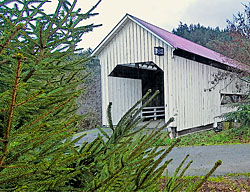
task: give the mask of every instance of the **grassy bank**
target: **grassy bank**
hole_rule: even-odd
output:
[[[192,146],[213,145],[235,144],[250,143],[250,127],[241,127],[237,128],[232,128],[228,130],[224,130],[220,132],[216,133],[212,130],[195,133],[183,136],[180,137],[182,141],[177,145],[182,146]],[[158,145],[163,146],[168,146],[176,140],[168,138],[163,141],[164,142],[159,142]]]

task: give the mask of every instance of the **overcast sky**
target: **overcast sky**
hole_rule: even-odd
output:
[[[94,49],[121,19],[126,13],[128,13],[141,19],[156,25],[169,31],[172,31],[172,29],[178,27],[179,22],[181,21],[188,24],[195,24],[199,23],[206,26],[225,28],[227,19],[232,19],[232,15],[244,10],[243,4],[247,4],[250,0],[102,0],[95,12],[99,12],[99,15],[86,20],[86,24],[93,23],[98,24],[102,24],[103,26],[95,29],[91,32],[83,36],[83,40],[79,45],[79,47]],[[78,0],[77,7],[81,8],[82,12],[86,11],[94,5],[99,0]],[[52,0],[52,3],[48,4],[45,9],[54,9],[58,0]]]

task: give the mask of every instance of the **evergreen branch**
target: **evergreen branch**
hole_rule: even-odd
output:
[[[2,93],[0,93],[0,98],[4,97],[5,96],[9,93],[9,89],[8,91],[6,91]]]
[[[38,147],[36,146],[40,146],[47,141],[53,136],[61,133],[63,133],[66,131],[63,129],[61,130],[60,130],[56,132],[49,134],[43,136],[45,137],[41,138],[42,137],[36,138],[36,140],[30,148],[28,147],[22,151],[20,151],[7,160],[7,163],[10,163],[15,160],[23,154],[24,154],[33,148]],[[28,144],[31,144],[29,143],[24,142],[16,148],[15,149],[14,151],[19,151],[17,150],[24,146]],[[70,135],[71,130],[68,130],[66,135],[63,136],[66,137]],[[60,141],[60,143],[63,139],[63,138]]]
[[[9,141],[5,139],[0,139],[0,142],[4,142],[2,143],[7,142]]]
[[[21,25],[17,25],[13,31],[5,41],[1,46],[0,44],[0,55],[4,49],[7,48],[7,47],[10,42],[18,33],[22,28],[23,30],[23,26]],[[3,18],[4,18],[4,16],[0,14],[0,17]]]
[[[34,95],[31,97],[30,97],[27,99],[19,103],[15,104],[15,107],[22,105],[34,99],[38,96],[42,94],[42,91],[40,91]],[[4,112],[8,110],[10,108],[7,108],[0,110],[0,112]]]
[[[43,58],[44,56],[44,50],[42,47],[40,50],[40,53],[36,62],[36,65],[40,65],[39,64]],[[35,71],[34,67],[33,69],[31,69],[29,73],[27,75],[23,80],[25,82],[27,82],[31,77],[34,73]]]
[[[59,2],[56,9],[54,14],[53,15],[52,21],[56,19],[57,18],[62,5],[63,1],[59,1]],[[52,28],[53,23],[51,22],[48,27],[48,31],[50,31]],[[50,36],[50,34],[48,34],[48,36],[46,38]]]
[[[208,178],[210,175],[211,177],[212,172],[213,174],[214,172],[222,163],[221,159],[220,161],[219,159],[215,164],[213,168],[210,170],[208,174],[206,174],[204,178],[198,183],[194,189],[191,190],[194,192],[195,192],[199,190],[199,189],[202,185]]]
[[[73,96],[64,102],[58,105],[48,112],[44,114],[29,124],[20,130],[22,130],[26,129],[26,128],[31,126],[38,122],[42,119],[46,117],[50,114],[63,106],[69,102],[74,98],[76,97],[74,94]]]
[[[107,109],[107,113],[108,119],[109,129],[110,127],[113,132],[115,131],[113,125],[111,112],[112,102],[109,102],[108,108]]]
[[[190,166],[193,162],[193,161],[192,159],[182,171],[180,175],[179,176],[180,178],[184,175],[186,171]]]
[[[88,16],[92,11],[96,9],[96,7],[100,4],[102,0],[99,0],[87,13]]]
[[[58,141],[52,144],[40,154],[40,156],[47,153],[47,155],[55,153],[61,150],[60,148],[58,149],[52,150],[54,151],[48,152],[48,151],[52,149],[58,144],[62,142],[61,140]],[[73,123],[76,119],[77,118],[73,118],[73,119],[68,122],[68,123],[63,126],[65,128],[69,125]],[[72,142],[66,145],[65,147],[68,146],[72,145],[73,141],[75,143],[76,141],[77,143],[77,140],[73,140]],[[66,132],[68,132],[68,133],[65,137],[69,135],[70,135],[70,130]],[[83,135],[79,138],[76,139],[82,139],[80,138],[86,135],[84,135]],[[58,129],[61,130],[61,129],[64,130],[61,128]]]
[[[10,61],[6,59],[1,61],[0,60],[0,65],[4,64]]]
[[[70,15],[70,12],[71,14],[76,4],[77,0],[74,0],[70,8],[70,9],[66,15],[62,20],[61,23],[59,23],[57,28],[56,28],[52,31],[49,33],[47,34],[50,34],[46,37],[52,36],[58,29],[60,29],[67,20]],[[51,28],[53,24],[52,22],[51,26]]]
[[[174,174],[176,176],[179,172],[185,162],[189,156],[189,154],[186,155],[186,156],[177,168]]]
[[[101,187],[103,186],[112,179],[114,179],[114,177],[118,177],[118,173],[122,171],[121,170],[124,168],[122,167],[121,167],[117,169],[114,173],[99,184],[93,188],[88,191],[89,192],[93,192],[97,190]]]
[[[141,182],[141,184],[144,183],[151,173],[151,171],[152,173],[155,169],[166,156],[173,148],[175,146],[176,146],[177,143],[180,142],[180,139],[177,139],[165,152],[160,156],[162,157],[160,157],[156,160],[154,164],[147,173]]]
[[[171,163],[173,159],[171,159],[165,162],[164,163],[160,168],[153,173],[151,175],[151,179],[152,177],[151,181],[144,185],[146,186],[143,186],[143,184],[141,184],[138,186],[136,187],[138,187],[137,190],[134,191],[136,191],[140,189],[144,189],[148,187],[154,183],[155,183],[155,179],[160,178],[160,177],[169,164],[170,163]]]
[[[0,166],[2,166],[7,155],[9,143],[10,134],[11,126],[13,118],[14,111],[16,99],[16,96],[19,83],[21,68],[22,56],[18,55],[14,57],[18,58],[17,59],[17,66],[15,80],[13,88],[12,98],[10,108],[8,117],[7,121],[7,125],[6,132],[4,138],[8,141],[4,142],[3,154],[0,160]]]
[[[166,127],[175,120],[173,119],[175,118],[170,118],[168,122],[156,131],[155,133],[151,133],[151,135],[139,146],[136,147],[138,148],[135,148],[129,157],[130,158],[134,156],[141,147],[142,146],[143,146],[148,142],[156,135],[162,130]]]
[[[106,132],[99,126],[97,126],[97,128],[107,139],[111,139],[110,138]]]

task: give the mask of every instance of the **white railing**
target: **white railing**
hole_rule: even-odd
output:
[[[164,117],[165,115],[165,113],[164,106],[159,106],[155,107],[145,107],[142,111],[141,116],[142,114],[142,118],[152,119],[155,120],[159,119],[159,117]]]

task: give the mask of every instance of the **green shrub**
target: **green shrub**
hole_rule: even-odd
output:
[[[248,104],[241,104],[238,108],[236,112],[231,112],[227,114],[226,115],[226,120],[236,122],[238,122],[245,126],[249,126],[250,128],[250,105]]]

